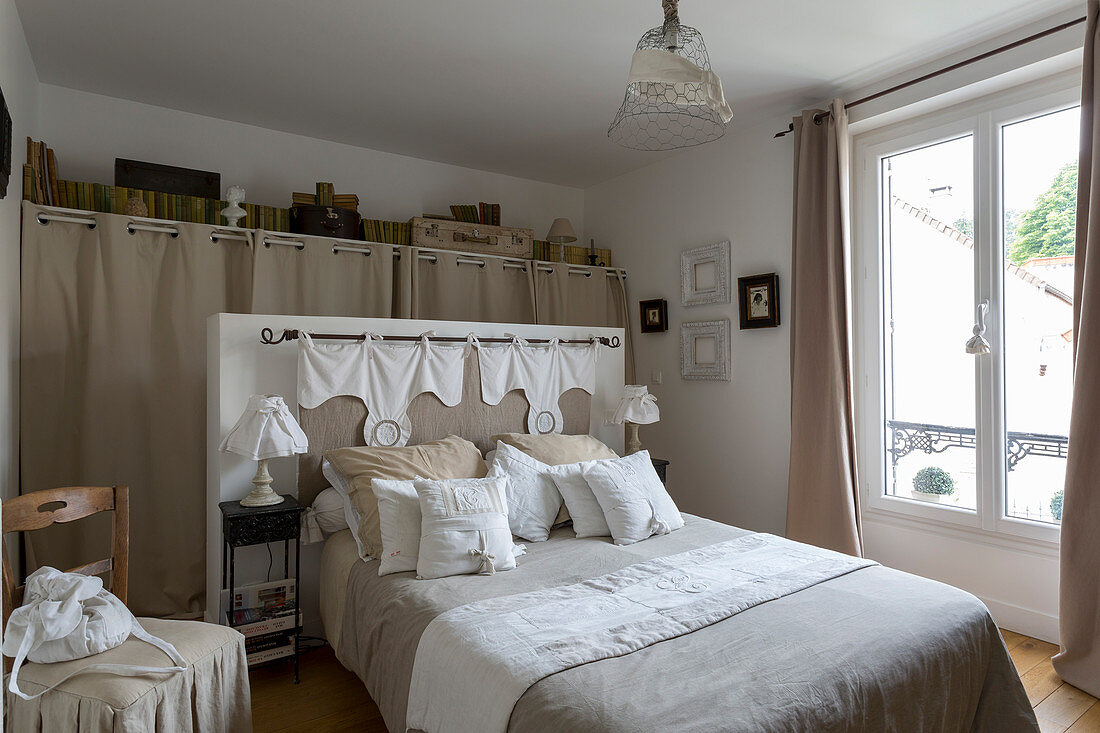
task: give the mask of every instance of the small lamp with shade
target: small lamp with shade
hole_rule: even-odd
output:
[[[283,498],[271,489],[272,478],[267,467],[268,459],[304,453],[308,452],[308,439],[291,413],[282,396],[275,394],[262,395],[256,394],[250,396],[246,407],[240,418],[220,444],[220,451],[233,453],[258,461],[257,470],[252,482],[254,489],[239,503],[246,507],[271,506],[282,502]]]
[[[577,237],[569,219],[565,218],[557,218],[553,222],[547,235],[547,241],[554,244],[558,244],[560,248],[560,256],[559,261],[566,262],[565,251],[565,245],[577,241]]]
[[[655,396],[649,393],[646,385],[625,385],[624,394],[621,400],[612,420],[614,424],[626,424],[627,431],[626,454],[629,455],[641,451],[642,445],[638,436],[638,426],[642,424],[652,424],[658,422],[660,417]]]

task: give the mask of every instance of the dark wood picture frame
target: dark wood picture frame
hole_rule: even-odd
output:
[[[748,329],[774,327],[780,325],[780,305],[778,283],[778,277],[776,273],[765,274],[738,278],[740,329]]]
[[[642,333],[666,332],[668,329],[667,301],[663,299],[640,300],[640,329]]]
[[[2,90],[0,90],[0,199],[5,199],[11,175],[12,161],[13,123]]]

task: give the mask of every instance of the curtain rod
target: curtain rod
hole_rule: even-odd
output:
[[[281,335],[276,339],[272,328],[262,328],[260,340],[262,344],[275,344],[299,339],[301,332],[297,329],[284,329]],[[312,339],[363,341],[367,337],[363,334],[338,334],[307,332]],[[422,335],[383,335],[380,340],[389,341],[415,342],[421,340]],[[433,336],[427,336],[428,341],[462,343],[467,343],[467,337],[447,336]],[[599,343],[610,348],[620,348],[621,340],[616,336],[611,337],[592,337]],[[477,339],[482,343],[513,343],[513,338],[488,337]],[[591,344],[593,339],[559,339],[558,342],[564,344]],[[552,339],[524,339],[527,343],[538,344],[549,344]]]
[[[965,67],[999,54],[1011,50],[1086,22],[1087,17],[1080,17],[972,57],[886,89],[845,104],[845,110],[880,98]],[[787,129],[776,133],[773,138],[780,138],[794,131],[794,125],[792,121]],[[818,123],[823,119],[831,116],[831,112],[827,110],[814,115],[814,122]]]

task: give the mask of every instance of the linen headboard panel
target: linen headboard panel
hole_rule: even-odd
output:
[[[494,448],[489,439],[491,435],[509,432],[527,433],[528,402],[521,390],[512,390],[496,405],[486,405],[481,397],[479,360],[473,350],[465,359],[462,401],[454,407],[445,406],[434,393],[422,393],[414,399],[408,412],[413,427],[409,443],[413,445],[453,434],[471,440],[483,453]],[[344,447],[365,445],[363,431],[367,410],[361,399],[351,396],[337,396],[329,399],[314,409],[299,408],[299,422],[309,441],[309,452],[298,457],[298,501],[305,505],[311,504],[316,495],[330,484],[321,473],[321,456],[324,451]],[[564,418],[563,432],[567,434],[586,434],[589,430],[592,397],[584,390],[575,388],[562,393],[558,403]]]

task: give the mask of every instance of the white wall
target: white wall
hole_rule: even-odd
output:
[[[26,163],[25,137],[36,136],[39,83],[13,0],[0,0],[0,83],[13,123],[12,169],[6,197],[0,201],[0,499],[18,495],[18,388],[20,233],[22,185],[22,166]]]
[[[772,140],[774,132],[787,126],[789,114],[747,124],[735,122],[725,138],[585,190],[586,231],[602,246],[613,248],[617,263],[627,268],[637,376],[658,398],[662,422],[641,428],[642,443],[656,456],[670,459],[669,487],[681,509],[747,528],[781,534],[784,530],[789,446],[789,331],[785,322],[777,328],[739,331],[736,294],[729,305],[683,307],[680,303],[680,252],[685,249],[730,239],[733,283],[738,276],[778,272],[782,321],[790,302],[792,163],[791,138]],[[682,322],[728,317],[732,323],[732,382],[692,382],[681,380],[679,366],[679,327]],[[638,334],[637,301],[662,297],[668,301],[670,330],[659,334]],[[662,384],[655,384],[655,371],[662,373]]]
[[[315,181],[333,181],[337,193],[358,193],[363,217],[402,220],[425,213],[448,213],[450,203],[500,202],[504,225],[534,228],[536,238],[543,239],[555,217],[569,217],[583,243],[583,194],[581,190],[361,148],[44,84],[40,96],[41,137],[56,150],[62,178],[111,184],[114,180],[114,158],[127,158],[220,172],[223,189],[232,183],[245,186],[250,203],[288,207],[292,191],[312,192]]]

